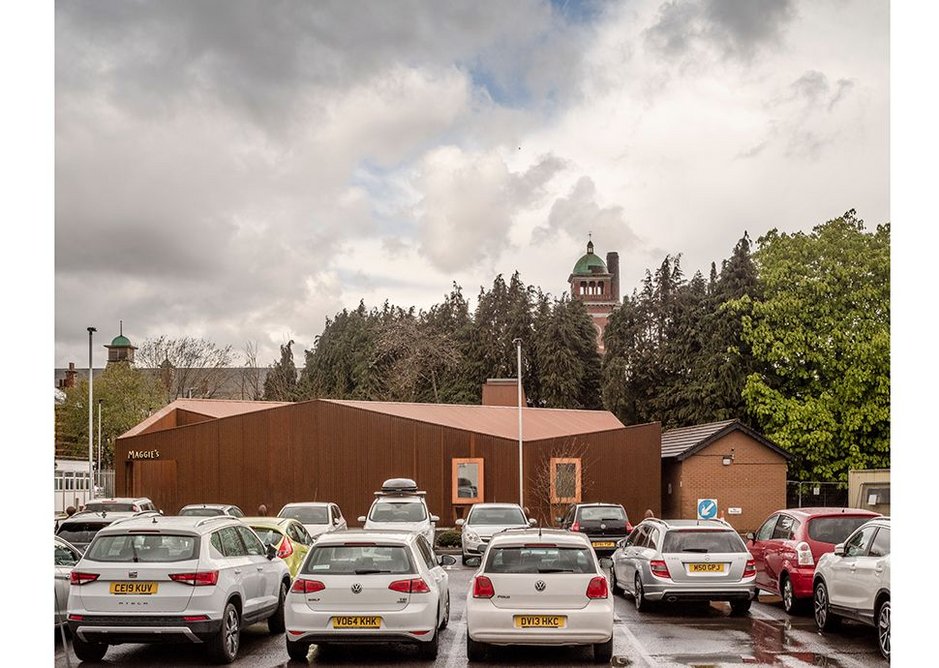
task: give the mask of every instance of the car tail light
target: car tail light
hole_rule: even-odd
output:
[[[650,568],[653,575],[662,578],[670,578],[670,573],[664,560],[650,560]]]
[[[321,581],[298,578],[293,583],[291,590],[293,592],[308,594],[323,590],[327,587]]]
[[[743,575],[744,578],[756,576],[755,560],[749,559],[746,563],[745,569]]]
[[[282,559],[286,559],[288,557],[293,554],[294,550],[292,542],[288,536],[284,536],[283,540],[280,545],[277,552],[276,556]]]
[[[633,532],[633,527],[628,520],[627,520],[625,524],[625,531],[627,535],[631,534],[632,530]]]
[[[569,530],[575,532],[580,531],[580,527],[579,522],[575,521],[576,522],[573,522]]]
[[[413,635],[422,636],[427,634],[431,631],[429,630],[417,630],[409,632]]]
[[[592,579],[589,583],[586,592],[586,596],[590,599],[603,599],[608,598],[609,592],[607,580],[605,576],[599,576]]]
[[[179,582],[193,586],[212,586],[217,584],[218,578],[218,570],[210,571],[186,573],[178,573],[170,574],[169,577],[174,581]]]
[[[72,570],[69,577],[70,584],[77,585],[81,585],[93,582],[99,578],[100,574],[80,572]]]
[[[797,554],[797,560],[799,565],[804,565],[809,566],[814,565],[814,559],[809,544],[803,541],[797,544],[796,548]]]
[[[206,615],[196,615],[192,616],[184,616],[183,619],[184,622],[195,622],[208,621],[209,617]]]
[[[421,578],[414,579],[394,581],[387,587],[394,591],[405,593],[429,593],[430,590],[426,582]]]
[[[67,617],[69,621],[83,621],[84,619],[83,615],[77,614],[68,614],[68,617]]]
[[[491,598],[495,595],[494,588],[490,579],[485,576],[478,576],[474,579],[473,590],[473,598]]]

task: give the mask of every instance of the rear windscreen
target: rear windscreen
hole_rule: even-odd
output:
[[[412,564],[408,549],[404,546],[353,546],[329,546],[313,547],[304,565],[303,572],[307,574],[355,574],[359,575],[381,573],[394,574],[411,574],[416,572]]]
[[[328,515],[326,507],[288,507],[283,509],[279,515],[281,517],[295,519],[299,521],[303,524],[328,524]]]
[[[599,507],[587,507],[581,508],[579,517],[580,521],[614,521],[625,522],[627,518],[624,509],[618,506],[603,506]]]
[[[139,563],[184,561],[196,558],[197,538],[193,536],[171,535],[167,534],[139,535],[122,534],[102,536],[95,540],[85,555],[87,559],[102,562],[130,562]]]
[[[71,522],[71,523],[60,525],[57,535],[63,539],[71,543],[87,544],[91,541],[100,529],[107,525],[107,523],[97,522]]]
[[[873,518],[869,516],[833,516],[831,517],[820,517],[809,520],[807,529],[809,537],[815,541],[832,544],[843,543],[853,531],[863,524]]]
[[[90,502],[85,505],[85,510],[96,512],[134,512],[140,510],[130,503],[106,503]]]
[[[521,510],[517,508],[477,508],[472,511],[466,523],[474,525],[527,525],[527,521]]]
[[[386,501],[376,503],[372,508],[369,518],[371,521],[382,522],[418,522],[423,521],[426,517],[423,504],[419,502],[394,502]]]
[[[212,508],[188,508],[180,511],[179,516],[219,516],[225,514],[223,510]]]
[[[266,528],[253,527],[251,527],[265,545],[272,545],[277,546],[284,536],[274,529]]]
[[[493,573],[595,573],[596,569],[590,548],[572,547],[539,546],[537,547],[520,547],[490,548],[489,554],[484,572]]]
[[[662,553],[680,553],[684,552],[701,553],[733,553],[746,551],[745,545],[737,533],[732,531],[694,530],[674,530],[666,533],[662,549]]]

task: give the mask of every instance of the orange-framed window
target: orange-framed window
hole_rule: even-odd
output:
[[[484,498],[484,458],[452,458],[452,504],[470,504],[482,502]]]
[[[581,503],[581,458],[550,458],[551,481],[550,485],[551,503],[555,504],[572,503]]]

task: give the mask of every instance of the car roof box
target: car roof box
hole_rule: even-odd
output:
[[[382,484],[380,492],[376,492],[376,495],[382,495],[405,494],[409,495],[418,494],[422,494],[425,492],[420,492],[415,481],[411,479],[403,478],[393,478],[385,480]]]

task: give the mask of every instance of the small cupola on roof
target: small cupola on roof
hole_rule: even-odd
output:
[[[134,363],[134,352],[137,348],[133,346],[130,340],[122,334],[122,321],[120,321],[120,332],[118,336],[113,339],[110,345],[104,345],[108,350],[108,364],[120,362],[126,362],[130,364]]]
[[[587,252],[576,263],[572,273],[575,275],[591,275],[599,273],[603,274],[607,273],[607,268],[605,263],[598,255],[594,254],[594,246],[591,239],[587,245]]]

